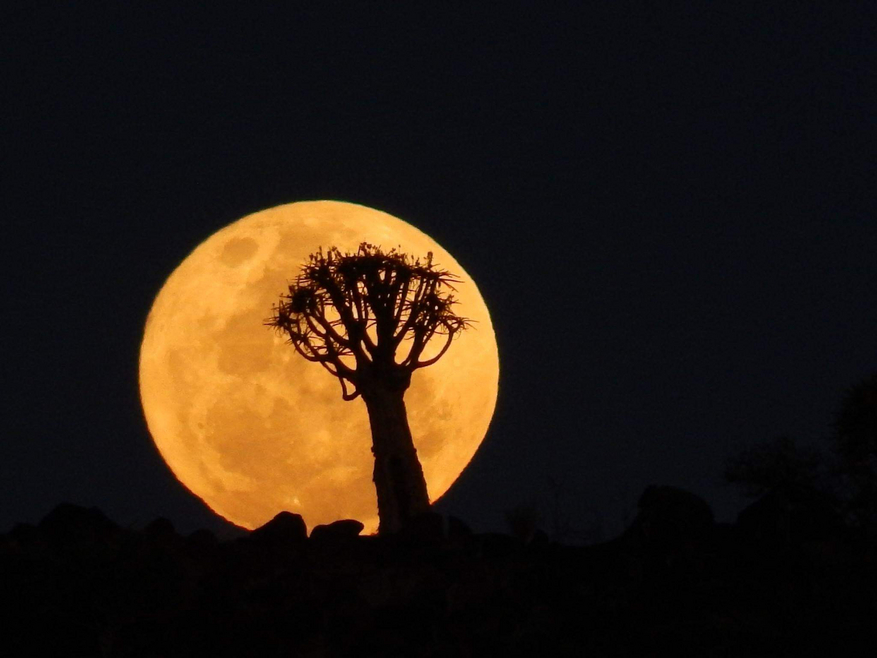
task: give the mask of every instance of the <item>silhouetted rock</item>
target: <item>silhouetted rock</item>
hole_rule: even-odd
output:
[[[473,549],[475,545],[471,528],[465,522],[458,518],[453,516],[447,516],[447,535],[445,545],[449,548],[456,551],[467,551]]]
[[[28,523],[18,523],[13,527],[8,536],[9,539],[23,546],[28,546],[40,540],[40,533],[35,525]]]
[[[51,548],[44,530],[22,524],[0,540],[0,617],[5,622],[2,655],[230,656],[235,655],[541,656],[752,655],[854,655],[852,648],[873,636],[873,612],[877,603],[877,570],[873,547],[856,535],[815,540],[824,534],[820,525],[797,550],[770,551],[770,533],[757,545],[750,530],[772,516],[770,498],[744,516],[745,532],[730,524],[715,526],[703,500],[678,489],[654,486],[644,494],[636,521],[621,538],[591,546],[564,546],[535,533],[529,544],[507,534],[472,534],[461,521],[448,519],[449,539],[439,543],[435,518],[424,521],[426,544],[395,534],[362,537],[359,521],[344,521],[315,528],[310,540],[304,540],[304,522],[285,513],[251,535],[252,539],[221,542],[206,529],[181,539],[163,520],[140,532],[114,530],[89,510],[63,509],[44,524],[64,549]],[[111,541],[88,542],[108,530]]]
[[[219,542],[215,534],[210,530],[204,528],[196,530],[186,537],[186,543],[193,545],[208,545],[213,546],[218,544]]]
[[[144,534],[150,539],[167,541],[177,537],[176,531],[172,522],[168,519],[164,517],[159,517],[148,524],[144,529]]]
[[[529,538],[527,542],[528,547],[534,550],[541,549],[548,546],[550,544],[550,540],[546,532],[541,529],[536,529]]]
[[[318,525],[314,527],[311,533],[311,541],[320,542],[335,542],[352,540],[358,537],[364,528],[363,524],[356,520],[346,519],[332,522],[328,524]]]
[[[214,533],[206,529],[200,529],[195,531],[186,537],[185,542],[187,548],[196,555],[203,556],[214,552],[219,547],[219,542]]]
[[[645,559],[644,566],[649,569],[662,568],[702,569],[704,552],[712,541],[715,528],[714,517],[708,504],[696,494],[675,487],[652,485],[646,488],[639,501],[639,512],[631,526],[624,534],[623,539],[627,548]]]
[[[471,528],[463,521],[457,517],[453,516],[447,516],[447,534],[449,540],[466,539],[470,538],[473,534]]]
[[[119,527],[110,520],[98,508],[87,508],[67,503],[61,503],[40,521],[38,527],[40,532],[53,547],[68,546],[79,546],[105,542]]]
[[[507,558],[522,548],[522,542],[516,538],[509,535],[498,533],[485,533],[477,535],[479,542],[479,552],[482,557],[489,560]]]
[[[525,543],[529,542],[539,526],[541,522],[541,515],[537,507],[531,504],[524,503],[506,511],[504,515],[507,527],[511,534]]]
[[[413,517],[407,520],[399,533],[401,538],[408,543],[414,543],[420,545],[437,545],[443,542],[445,537],[444,530],[444,519],[441,514],[434,512],[424,512]]]
[[[636,533],[650,541],[665,541],[683,537],[695,539],[702,539],[714,530],[714,520],[712,512],[708,504],[696,494],[671,486],[649,485],[641,496],[638,504],[639,512],[628,533]]]
[[[277,514],[271,521],[251,532],[250,537],[253,541],[281,544],[299,544],[305,542],[307,538],[307,529],[303,518],[299,515],[284,511]]]

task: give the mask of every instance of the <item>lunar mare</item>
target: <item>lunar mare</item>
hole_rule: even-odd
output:
[[[487,431],[496,402],[498,382],[498,354],[489,312],[473,280],[447,251],[418,229],[388,214],[359,205],[334,201],[290,203],[249,215],[211,235],[176,268],[157,295],[147,320],[140,352],[140,389],[145,418],[157,448],[177,478],[219,515],[245,528],[257,528],[285,509],[303,516],[309,527],[343,518],[359,518],[372,533],[378,522],[368,417],[362,400],[342,401],[339,382],[322,368],[301,358],[282,336],[263,325],[272,308],[312,251],[333,246],[350,251],[363,241],[421,256],[433,251],[435,264],[460,276],[457,313],[474,321],[435,365],[416,371],[405,398],[409,422],[432,502],[445,493],[472,458]]]

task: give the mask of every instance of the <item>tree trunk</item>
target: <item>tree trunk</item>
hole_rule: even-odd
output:
[[[400,529],[406,520],[429,509],[429,501],[426,484],[421,465],[418,459],[408,424],[406,410],[403,398],[405,390],[388,390],[379,386],[361,392],[368,411],[373,442],[372,450],[375,459],[374,480],[377,495],[379,518],[379,534],[394,533]]]

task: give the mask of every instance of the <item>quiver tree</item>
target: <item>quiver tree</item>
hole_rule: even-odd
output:
[[[265,323],[286,334],[296,351],[308,361],[318,363],[340,381],[343,400],[363,399],[369,416],[375,462],[374,473],[381,533],[397,531],[407,519],[429,509],[427,487],[408,424],[404,398],[414,371],[437,362],[448,350],[455,336],[470,324],[454,312],[453,286],[461,281],[433,264],[431,252],[424,260],[363,242],[354,253],[343,253],[334,247],[313,254],[273,310],[275,315]]]

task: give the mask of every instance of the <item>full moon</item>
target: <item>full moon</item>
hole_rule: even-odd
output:
[[[305,361],[280,334],[263,325],[311,253],[333,246],[351,252],[363,241],[423,257],[432,251],[434,263],[458,276],[456,313],[473,321],[438,362],[415,372],[405,398],[409,422],[432,502],[445,493],[469,463],[486,434],[495,407],[498,384],[498,352],[489,312],[473,280],[447,251],[420,230],[384,212],[359,205],[335,201],[310,201],[283,205],[246,216],[208,237],[175,269],[157,295],[147,319],[140,354],[140,393],[147,425],[159,452],[177,478],[219,515],[244,528],[257,528],[284,510],[302,515],[309,528],[346,517],[362,521],[366,532],[375,532],[378,524],[369,421],[363,400],[342,401],[339,382],[318,364]]]

